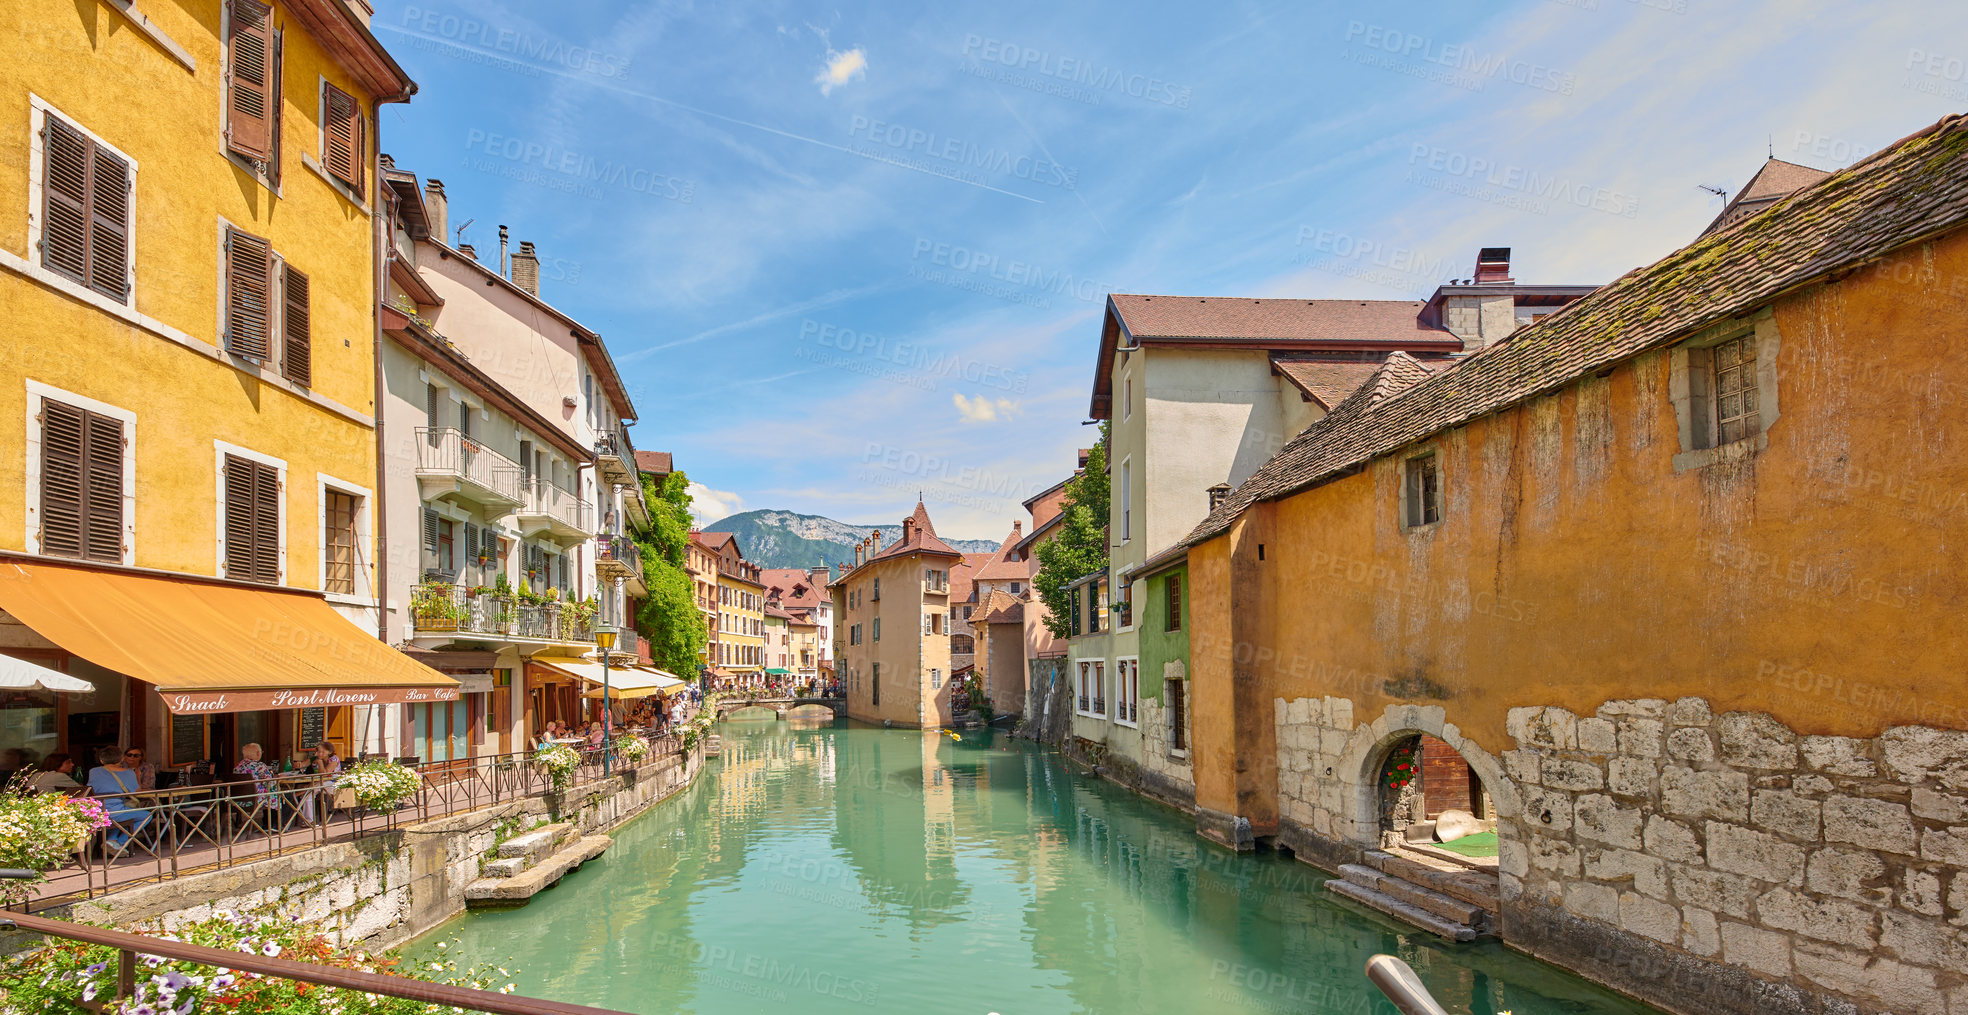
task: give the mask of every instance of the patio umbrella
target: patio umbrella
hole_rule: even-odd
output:
[[[0,689],[39,689],[75,693],[89,693],[95,690],[94,685],[88,681],[69,676],[44,666],[0,653]]]

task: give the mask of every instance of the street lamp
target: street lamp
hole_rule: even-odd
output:
[[[610,695],[609,658],[617,637],[617,630],[612,625],[602,624],[594,628],[595,641],[600,650],[604,677],[603,699],[604,727],[603,754],[602,762],[604,775],[610,775],[613,737]]]

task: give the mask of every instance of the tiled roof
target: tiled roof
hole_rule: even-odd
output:
[[[796,568],[771,568],[760,570],[760,582],[769,590],[776,588],[781,592],[780,603],[789,608],[816,606],[822,601],[822,595],[814,586],[812,577],[807,570]]]
[[[1379,370],[1381,363],[1379,358],[1368,360],[1350,359],[1341,361],[1298,354],[1274,354],[1271,358],[1271,367],[1323,409],[1330,411]]]
[[[1771,157],[1704,231],[1706,235],[1758,214],[1775,201],[1821,181],[1832,174],[1827,171],[1784,161]]]
[[[1644,268],[1635,270],[1583,299],[1426,379],[1402,388],[1399,370],[1382,371],[1383,391],[1363,390],[1295,438],[1196,527],[1184,542],[1190,546],[1221,534],[1254,502],[1277,499],[1329,480],[1409,444],[1513,405],[1757,307],[1836,272],[1968,223],[1968,117],[1952,116],[1736,225],[1703,238]]]
[[[1305,343],[1407,343],[1441,341],[1460,349],[1461,341],[1443,329],[1424,327],[1418,319],[1426,303],[1417,301],[1202,297],[1113,294],[1110,299],[1129,335],[1138,341],[1199,341],[1256,344],[1281,347]]]
[[[733,533],[723,532],[703,532],[693,530],[690,534],[693,541],[713,551],[719,551],[724,544],[735,539]]]
[[[917,552],[943,554],[962,558],[962,554],[937,537],[924,504],[920,500],[909,520],[912,530],[905,538],[899,539],[871,557],[869,563]]]
[[[1024,614],[1024,600],[1001,590],[992,593],[980,610],[981,622],[988,624],[1001,623],[1022,623]]]
[[[673,472],[673,457],[671,452],[644,451],[638,450],[635,454],[636,464],[640,472],[657,475],[667,475]]]
[[[973,594],[973,581],[977,570],[990,560],[991,555],[983,553],[965,553],[962,560],[949,568],[950,602],[960,603],[969,601]]]
[[[1007,560],[1008,556],[1023,537],[1017,525],[1012,532],[1008,534],[997,549],[990,555],[989,560],[976,575],[977,580],[1022,580],[1030,575],[1030,562]]]

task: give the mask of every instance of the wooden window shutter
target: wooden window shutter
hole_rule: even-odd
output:
[[[123,558],[123,489],[124,434],[122,421],[92,412],[85,412],[85,454],[83,513],[85,546],[83,555],[90,560],[119,564]]]
[[[121,302],[126,301],[129,293],[129,224],[131,181],[128,163],[99,146],[93,146],[89,195],[89,277],[87,282],[92,288]]]
[[[287,379],[301,386],[311,386],[311,296],[308,276],[290,266],[283,266],[283,281],[282,288],[284,304],[282,322],[283,352],[282,371]]]
[[[225,459],[225,474],[224,479],[225,505],[224,526],[226,578],[250,580],[252,561],[255,555],[253,544],[258,532],[253,523],[253,502],[254,478],[250,461],[228,455]]]
[[[234,354],[263,361],[268,359],[273,253],[265,240],[228,228],[226,240],[226,329],[225,340],[227,349]]]
[[[129,164],[66,123],[50,115],[43,134],[46,153],[43,212],[42,262],[46,267],[124,303],[129,296],[129,225],[132,183]]]
[[[324,84],[324,142],[322,162],[329,174],[346,183],[361,197],[364,191],[363,153],[365,145],[364,124],[359,105],[353,97],[332,85]]]
[[[89,214],[88,210],[90,155],[93,144],[89,139],[55,118],[48,117],[45,128],[44,223],[42,241],[42,262],[48,268],[84,284],[88,282]]]
[[[423,512],[423,545],[425,550],[435,553],[438,547],[438,528],[439,516],[435,509],[426,507]]]
[[[476,524],[466,523],[464,527],[464,562],[467,567],[479,567],[481,557],[480,546],[480,529]]]
[[[227,96],[226,138],[230,150],[258,162],[268,161],[272,151],[274,108],[274,49],[270,7],[259,0],[229,0],[226,88]]]
[[[83,410],[58,402],[42,400],[42,464],[40,482],[40,544],[42,552],[50,555],[79,558],[83,556],[85,544],[83,513],[86,453],[85,446],[86,415]]]
[[[51,400],[42,400],[41,550],[50,554],[119,564],[123,556],[123,423],[118,420]]]
[[[255,530],[252,561],[253,580],[276,584],[279,580],[279,511],[280,495],[278,470],[271,466],[259,463],[251,463],[254,475],[253,506],[253,523]]]

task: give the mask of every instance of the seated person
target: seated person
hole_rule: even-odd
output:
[[[139,774],[127,761],[134,762],[140,758],[141,752],[125,752],[114,746],[106,746],[98,750],[100,766],[90,772],[88,787],[100,800],[109,817],[118,822],[105,831],[106,840],[113,849],[122,850],[133,834],[143,828],[153,816],[148,809],[129,805],[122,795],[139,791]]]
[[[314,747],[314,759],[309,766],[311,772],[327,776],[319,787],[305,791],[301,803],[304,818],[310,822],[314,822],[316,800],[320,798],[331,805],[337,782],[333,777],[341,772],[342,766],[341,760],[330,743],[323,740]]]
[[[66,752],[53,752],[43,759],[28,786],[36,792],[45,793],[49,792],[76,793],[86,788],[71,777],[76,767],[74,761]]]
[[[234,774],[254,780],[256,792],[262,803],[275,799],[274,780],[277,774],[274,768],[262,760],[263,750],[259,743],[249,743],[242,746],[241,751],[242,759],[234,768]]]

